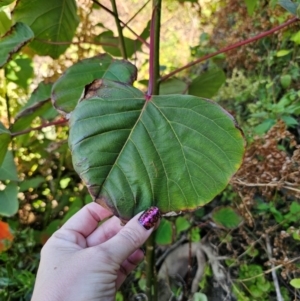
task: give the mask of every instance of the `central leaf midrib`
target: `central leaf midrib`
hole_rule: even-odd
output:
[[[107,192],[107,189],[105,189],[105,184],[115,166],[118,166],[117,163],[120,157],[128,143],[131,139],[130,138],[132,135],[144,112],[146,107],[147,107],[147,101],[145,101],[145,102],[138,117],[127,138],[115,161],[111,164],[112,166],[112,167],[107,175],[104,180],[100,190],[97,196],[98,197],[99,197],[101,193],[101,189],[103,189],[104,188]],[[112,199],[111,197],[111,201],[115,201]],[[119,168],[120,170],[120,167]],[[134,195],[133,196],[134,198]]]

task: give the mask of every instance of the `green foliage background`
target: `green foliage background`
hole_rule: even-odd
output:
[[[300,161],[294,152],[299,148],[300,140],[299,116],[300,112],[299,75],[299,49],[300,39],[299,23],[251,44],[217,56],[183,71],[160,85],[160,94],[185,93],[215,99],[235,116],[245,133],[249,151],[245,157],[248,169],[255,175],[255,166],[260,165],[264,166],[266,174],[275,175],[270,178],[261,178],[258,172],[256,180],[243,169],[232,181],[231,185],[210,204],[192,214],[163,220],[156,237],[159,253],[186,235],[193,243],[208,235],[212,244],[218,245],[219,253],[227,258],[225,263],[232,280],[232,290],[237,300],[269,300],[276,297],[273,279],[268,269],[276,267],[283,299],[290,300],[294,296],[300,297],[297,289],[290,285],[290,281],[299,277],[299,216]],[[0,211],[2,220],[9,223],[15,238],[10,249],[0,253],[0,300],[30,300],[39,258],[40,249],[50,235],[83,206],[92,201],[86,189],[73,169],[70,152],[67,144],[68,128],[54,108],[50,102],[52,85],[66,69],[79,60],[105,52],[117,57],[121,56],[113,17],[91,1],[20,1],[13,13],[15,1],[0,1],[0,109],[0,162]],[[161,75],[165,75],[188,62],[281,24],[292,15],[280,7],[276,1],[244,1],[228,0],[200,1],[167,1],[163,2],[163,24],[161,34]],[[130,59],[139,69],[137,88],[144,89],[148,66],[148,50],[137,38],[124,28],[125,42]],[[130,279],[131,283],[118,294],[118,300],[125,300],[143,291],[143,274],[141,268]],[[150,13],[145,8],[128,24],[145,39],[149,39],[149,27]],[[141,1],[123,1],[119,9],[120,19],[129,20],[137,11]],[[18,31],[15,51],[11,54],[7,53],[7,33],[15,23],[23,29]],[[199,285],[203,294],[209,295],[211,273],[208,269]],[[269,238],[273,254],[273,261],[269,258],[266,249],[266,233]],[[32,8],[33,17],[27,20],[23,12],[27,5]],[[57,7],[53,13],[39,19],[52,5]],[[274,169],[283,171],[283,166],[288,166],[288,175],[281,173],[277,176]],[[11,141],[8,129],[14,132],[23,132]],[[295,13],[295,6],[289,1],[283,1],[284,6],[292,7],[290,11]],[[281,124],[276,131],[266,134],[277,123]],[[52,33],[40,29],[48,26],[53,26]],[[273,158],[273,163],[263,165],[266,158]],[[42,124],[54,122],[56,126],[43,127]],[[22,42],[31,41],[33,35],[37,38],[24,46]],[[34,127],[41,127],[34,131],[26,131]],[[10,152],[2,152],[9,145]],[[102,2],[109,8],[109,1]],[[284,165],[289,159],[292,164]],[[257,184],[250,187],[244,184]]]

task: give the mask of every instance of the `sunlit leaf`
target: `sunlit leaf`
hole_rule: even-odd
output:
[[[213,221],[217,224],[228,229],[232,229],[236,228],[241,224],[243,220],[242,218],[233,208],[229,207],[218,207],[213,211],[212,216]]]
[[[15,181],[19,181],[17,173],[16,165],[15,164],[12,153],[11,151],[7,151],[2,164],[0,168],[0,180],[4,181],[7,180]]]
[[[290,285],[294,287],[295,288],[299,289],[300,287],[300,278],[296,278],[294,280],[293,278],[290,282]]]
[[[14,20],[25,23],[31,28],[35,35],[35,39],[29,46],[36,51],[40,55],[49,55],[53,58],[57,58],[64,53],[71,43],[75,33],[75,31],[79,23],[79,19],[77,15],[77,8],[75,0],[55,0],[47,1],[25,0],[18,0],[13,14]],[[58,44],[61,42],[70,42],[67,44]],[[50,43],[54,41],[54,45]]]
[[[9,130],[5,128],[5,127],[0,121],[0,166],[1,166],[7,152],[7,149],[9,144],[11,140],[11,135]]]
[[[173,233],[173,227],[171,222],[163,218],[162,218],[160,222],[160,224],[156,232],[155,237],[156,243],[159,245],[168,245],[172,243]]]
[[[8,16],[5,12],[6,11],[0,10],[0,37],[4,35],[10,28],[12,24],[12,23]],[[1,7],[1,3],[0,5]]]
[[[282,57],[287,55],[292,51],[288,49],[281,49],[283,50],[279,50],[276,54],[277,57]]]
[[[14,238],[14,236],[10,228],[8,223],[1,221],[0,222],[0,252],[7,250],[11,245]]]
[[[10,216],[14,215],[17,211],[19,206],[18,201],[17,195],[18,193],[18,188],[16,183],[12,182],[10,182],[5,188],[4,190],[0,191],[0,215],[5,216]]]
[[[53,105],[59,110],[68,113],[73,110],[84,93],[86,85],[91,84],[96,79],[103,78],[123,82],[128,84],[132,84],[136,78],[137,74],[136,67],[126,61],[116,60],[106,54],[83,60],[67,69],[66,71],[53,86],[52,93]]]
[[[16,83],[17,85],[25,90],[28,88],[29,83],[33,76],[33,72],[32,59],[29,58],[25,56],[18,56],[18,57],[13,60],[12,60],[7,64],[5,69],[6,73],[6,78],[10,81]]]
[[[224,72],[220,69],[211,69],[203,73],[194,79],[190,85],[188,91],[190,95],[193,95],[206,98],[210,98],[214,96],[222,85],[225,83],[226,78]]]
[[[11,29],[11,30],[6,33],[5,36],[0,39],[0,67],[4,66],[11,58],[14,54],[18,52],[22,47],[32,39],[34,35],[33,34],[32,30],[26,25],[22,23],[16,23]]]
[[[246,5],[247,9],[249,15],[252,16],[258,2],[258,0],[245,0]]]
[[[82,99],[71,114],[70,123],[69,145],[71,149],[74,167],[97,202],[108,208],[116,215],[125,220],[155,204],[164,213],[194,210],[210,201],[216,195],[224,189],[232,176],[241,165],[244,149],[244,139],[233,118],[217,104],[207,100],[188,95],[153,96],[150,101],[146,101],[142,92],[128,85],[107,80],[94,81],[86,93],[90,98]]]

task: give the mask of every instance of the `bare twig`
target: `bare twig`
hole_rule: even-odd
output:
[[[270,273],[274,270],[280,269],[280,268],[284,267],[284,266],[289,264],[298,260],[300,260],[300,256],[281,264],[280,264],[271,268],[272,269],[267,270],[262,273],[256,275],[252,277],[241,279],[235,279],[235,281],[241,282],[241,283],[245,281],[249,281],[255,279],[259,277]]]
[[[284,301],[282,297],[281,293],[277,276],[275,269],[275,266],[273,262],[272,261],[272,251],[269,237],[270,236],[266,235],[266,243],[267,253],[269,260],[270,264],[271,262],[272,271],[271,271],[274,284],[277,297],[277,301]]]
[[[299,189],[288,186],[289,185],[291,185],[287,182],[279,182],[261,183],[250,183],[244,182],[240,180],[236,180],[231,182],[234,184],[241,185],[241,186],[254,187],[275,187],[282,188],[300,193],[300,191]]]
[[[133,34],[134,34],[139,41],[144,44],[148,47],[150,47],[149,43],[146,41],[141,37],[126,24],[126,23],[119,19],[119,22],[125,27]],[[112,15],[115,16],[114,12],[109,9],[96,0],[92,0],[92,2],[99,6],[106,11]]]
[[[263,38],[274,33],[275,32],[280,30],[284,28],[298,20],[299,20],[298,17],[294,17],[286,22],[267,31],[257,35],[257,36],[236,43],[221,49],[218,51],[211,54],[209,54],[198,59],[182,67],[177,69],[162,77],[160,78],[161,82],[166,80],[172,76],[199,63],[217,55],[223,53],[227,52],[236,48],[240,47],[258,40]]]
[[[74,45],[87,44],[91,44],[103,46],[118,47],[118,45],[117,44],[105,43],[97,42],[85,41],[75,42],[69,41],[71,42],[65,41],[49,41],[36,38],[35,39],[35,40],[41,42],[41,43],[57,45],[68,45],[70,44]]]
[[[36,131],[50,126],[56,125],[60,125],[64,124],[68,122],[68,120],[64,118],[62,118],[62,119],[44,124],[43,124],[40,126],[27,129],[22,131],[11,133],[11,136],[14,137],[22,135],[28,133],[32,131]]]

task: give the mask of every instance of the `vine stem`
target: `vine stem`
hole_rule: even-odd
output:
[[[159,59],[159,55],[160,31],[161,9],[161,0],[153,0],[153,10],[151,22],[150,35],[150,46],[149,69],[149,79],[148,90],[146,94],[146,99],[150,101],[151,95],[159,95],[159,80],[160,76],[159,71],[160,64]]]
[[[222,53],[224,53],[234,49],[240,47],[258,40],[263,38],[274,33],[275,32],[280,30],[284,28],[298,20],[299,20],[298,17],[295,17],[291,19],[282,24],[275,27],[267,31],[261,33],[253,37],[236,43],[221,49],[216,52],[204,56],[194,61],[193,61],[182,67],[177,69],[162,77],[161,77],[160,81],[162,82],[166,80],[176,74],[197,64],[210,58]]]
[[[124,22],[122,20],[118,19],[119,22],[125,27],[133,34],[134,34],[139,41],[144,44],[148,47],[149,47],[149,43],[146,41],[141,37],[134,31]],[[109,9],[96,0],[92,0],[93,4],[94,3],[112,15],[115,16],[114,12]]]
[[[61,119],[51,122],[44,124],[41,125],[41,126],[30,128],[27,129],[22,131],[11,133],[12,138],[13,137],[16,137],[30,132],[40,130],[47,127],[55,125],[59,125],[64,124],[68,122],[68,120],[64,118],[61,118]]]
[[[113,8],[114,16],[118,32],[118,36],[119,44],[122,56],[124,60],[127,60],[127,54],[126,49],[125,42],[123,34],[123,31],[120,23],[120,19],[119,19],[117,7],[116,2],[115,0],[111,0],[112,8]]]
[[[162,0],[152,0],[152,6],[153,10],[152,15],[150,33],[150,46],[149,69],[149,81],[148,90],[145,96],[147,102],[150,100],[152,95],[156,95],[159,94],[159,68],[160,64],[159,55],[160,25],[161,19],[161,10]],[[155,261],[155,232],[153,232],[146,243],[146,294],[149,301],[158,301],[157,286],[157,277]]]

